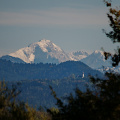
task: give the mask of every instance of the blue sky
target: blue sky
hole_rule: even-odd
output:
[[[73,51],[85,50],[89,51],[100,50],[102,46],[103,47],[108,51],[114,48],[115,44],[114,46],[111,41],[107,38],[106,37],[102,31],[103,28],[107,30],[109,30],[108,24],[108,20],[106,14],[108,10],[103,2],[103,0],[0,0],[0,56],[4,54],[7,54],[15,51],[19,49],[27,46],[32,43],[36,42],[44,38],[44,39],[48,39],[52,41],[54,43],[59,46],[64,50],[68,52]],[[117,5],[120,1],[118,0],[114,0],[113,5]]]

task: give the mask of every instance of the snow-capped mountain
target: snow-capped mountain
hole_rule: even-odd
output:
[[[25,62],[28,63],[41,63],[39,62],[48,63],[58,63],[70,60],[69,56],[59,47],[53,43],[49,40],[48,40],[42,39],[44,40],[41,40],[38,42],[32,44],[27,47],[19,49],[19,50],[13,53],[11,53],[8,55],[16,58],[19,58]]]
[[[76,52],[71,52],[68,54],[71,59],[72,60],[76,61],[80,61],[80,60],[89,56],[89,53],[84,51],[78,51]]]
[[[86,64],[90,67],[96,69],[102,68],[103,66],[106,67],[111,67],[111,63],[110,60],[105,60],[105,59],[104,55],[102,51],[96,51],[98,50],[95,51],[87,57],[82,59],[81,61]]]
[[[105,61],[104,56],[102,51],[95,51],[91,54],[90,54],[87,52],[83,51],[79,51],[75,52],[67,53],[59,47],[53,43],[49,40],[46,40],[44,39],[32,44],[27,47],[19,49],[19,50],[13,53],[8,54],[10,55],[2,56],[1,59],[11,60],[10,61],[18,63],[41,63],[39,62],[46,63],[56,63],[56,64],[67,61],[80,61],[84,63],[90,67],[94,69],[96,69],[102,72],[112,70],[118,72],[120,72],[120,67],[114,68],[112,67],[111,62],[110,60],[106,60]]]

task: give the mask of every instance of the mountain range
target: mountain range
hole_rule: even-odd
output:
[[[103,52],[97,50],[92,53],[91,54],[85,51],[79,51],[75,52],[67,53],[58,46],[53,43],[49,40],[44,39],[27,46],[29,47],[22,48],[14,52],[7,55],[1,57],[1,59],[4,59],[9,60],[15,63],[36,63],[34,64],[41,63],[53,63],[58,64],[62,62],[69,61],[81,61],[90,67],[98,70],[103,71],[103,66],[108,70],[109,68],[113,70],[114,69],[111,65],[110,59],[106,61],[104,58]],[[119,71],[119,66],[117,70],[116,68],[116,71]]]
[[[64,96],[62,97],[69,95],[69,93],[73,93],[73,91],[76,87],[76,86],[80,88],[80,90],[85,91],[87,86],[92,87],[89,77],[91,75],[95,77],[96,77],[97,74],[97,77],[104,78],[104,74],[95,69],[103,70],[102,69],[102,65],[106,66],[108,70],[110,66],[110,65],[109,61],[105,61],[103,53],[100,51],[95,51],[91,54],[85,51],[80,51],[68,53],[63,50],[58,46],[53,43],[49,40],[44,39],[30,45],[28,47],[22,48],[14,52],[7,55],[1,57],[0,62],[0,80],[4,80],[8,82],[7,83],[11,85],[12,83],[14,84],[19,82],[21,84],[20,89],[21,89],[21,93],[18,99],[19,99],[26,102],[30,104],[28,105],[34,106],[38,108],[40,106],[52,107],[56,107],[54,103],[56,103],[55,102],[52,95],[51,97],[51,92],[49,88],[50,84],[54,89],[59,97]]]

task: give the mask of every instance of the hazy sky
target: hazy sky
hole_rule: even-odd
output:
[[[112,42],[107,38],[106,37],[102,31],[103,28],[107,30],[109,30],[108,24],[108,20],[106,14],[108,10],[103,2],[103,0],[0,0],[0,56],[4,54],[7,54],[15,51],[21,48],[26,47],[30,44],[38,41],[44,38],[50,40],[57,45],[67,52],[72,51],[85,50],[89,51],[100,50],[102,46],[103,47],[107,50],[114,49]],[[120,6],[120,0],[114,0],[113,4],[117,5],[118,3]]]

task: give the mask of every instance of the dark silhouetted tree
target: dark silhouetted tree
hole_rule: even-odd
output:
[[[113,8],[111,7],[112,5],[110,1],[104,0],[105,3],[108,8],[109,6],[109,13],[108,11],[107,16],[109,20],[109,25],[111,29],[111,31],[109,32],[105,32],[107,31],[103,30],[107,37],[111,39],[113,43],[119,43],[120,41],[120,7]],[[113,54],[112,54],[109,52],[104,52],[105,58],[106,59],[107,59],[111,56],[113,62],[112,64],[113,66],[117,66],[119,64],[120,60],[120,49],[119,47],[114,51],[117,51]]]

